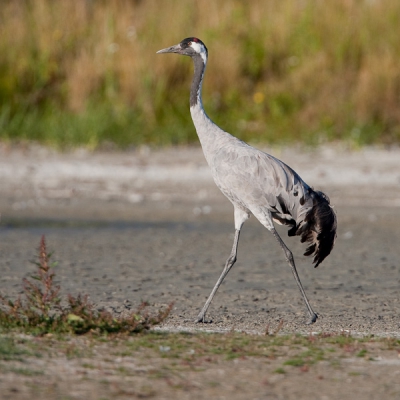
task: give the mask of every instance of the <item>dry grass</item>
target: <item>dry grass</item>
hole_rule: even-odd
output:
[[[158,333],[150,332],[133,336],[95,337],[91,336],[75,337],[48,335],[42,337],[0,336],[0,355],[1,389],[5,397],[11,398],[70,399],[74,398],[97,399],[121,399],[172,398],[176,399],[221,398],[239,399],[248,398],[283,398],[287,399],[314,398],[317,392],[333,399],[347,399],[350,392],[353,399],[369,399],[372,392],[375,398],[398,399],[399,387],[397,380],[399,341],[395,339],[364,338],[358,339],[343,335],[293,336],[253,336],[242,333],[216,334]]]
[[[60,286],[56,285],[54,280],[55,276],[54,268],[57,264],[50,261],[51,255],[47,250],[44,236],[42,236],[38,251],[35,274],[23,279],[22,293],[15,301],[0,295],[0,332],[17,331],[29,334],[41,335],[57,333],[84,334],[88,333],[99,334],[131,334],[141,332],[163,322],[167,317],[172,308],[172,303],[165,310],[159,310],[157,314],[151,316],[146,309],[147,304],[143,302],[136,311],[130,312],[118,317],[105,310],[101,311],[96,310],[95,305],[90,302],[87,295],[80,294],[76,297],[69,295],[66,301],[66,305],[62,305],[62,300],[59,296]]]
[[[210,59],[205,86],[205,103],[210,115],[219,123],[245,139],[277,141],[302,139],[310,142],[341,139],[362,143],[399,141],[400,135],[400,69],[397,61],[400,48],[397,32],[400,3],[387,0],[339,0],[334,2],[285,0],[242,2],[238,1],[158,2],[154,0],[139,1],[117,0],[105,2],[89,1],[14,0],[3,3],[0,12],[0,49],[2,53],[0,81],[0,139],[35,139],[59,145],[82,144],[94,147],[108,140],[123,146],[132,143],[183,143],[196,140],[188,113],[188,86],[192,65],[187,61],[175,56],[155,56],[156,50],[176,43],[185,37],[195,35],[203,39],[209,47]]]

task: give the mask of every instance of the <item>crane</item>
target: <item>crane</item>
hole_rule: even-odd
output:
[[[237,260],[237,252],[240,233],[243,224],[252,214],[270,231],[279,244],[291,269],[305,303],[309,316],[308,324],[314,323],[318,317],[311,307],[298,275],[292,253],[280,237],[273,223],[289,226],[288,236],[301,236],[301,242],[308,245],[304,254],[312,257],[315,268],[329,255],[334,245],[336,237],[337,219],[329,199],[323,192],[314,190],[304,182],[296,172],[280,160],[247,144],[223,130],[212,121],[205,112],[202,102],[202,84],[208,58],[208,50],[204,43],[196,37],[190,37],[173,46],[158,51],[157,53],[175,53],[191,57],[194,64],[194,73],[190,93],[190,112],[207,162],[212,172],[213,179],[220,190],[233,203],[235,232],[232,249],[221,274],[196,320],[198,322],[207,322],[205,316],[212,300],[224,279]]]

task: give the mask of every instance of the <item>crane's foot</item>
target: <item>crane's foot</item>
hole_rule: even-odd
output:
[[[306,323],[307,325],[311,325],[311,324],[315,323],[318,317],[317,314],[314,313],[314,314],[310,316],[310,318]]]
[[[200,323],[211,323],[214,322],[210,319],[211,320],[206,320],[205,315],[204,313],[200,312],[200,313],[197,317],[195,321],[195,322]]]

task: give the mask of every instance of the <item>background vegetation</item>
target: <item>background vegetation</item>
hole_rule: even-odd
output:
[[[342,140],[358,144],[373,143],[394,143],[400,141],[400,52],[399,29],[400,2],[389,0],[338,0],[330,3],[322,0],[216,1],[96,0],[77,1],[29,0],[2,1],[0,13],[0,141],[34,140],[59,147],[83,145],[92,148],[110,142],[122,147],[146,143],[159,145],[189,143],[197,140],[189,115],[188,100],[192,66],[188,59],[172,55],[155,55],[157,50],[177,43],[187,36],[198,36],[208,45],[210,56],[204,89],[204,101],[208,114],[225,129],[246,140],[270,142],[303,141],[307,143]]]

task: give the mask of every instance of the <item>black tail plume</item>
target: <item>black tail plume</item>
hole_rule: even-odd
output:
[[[302,222],[297,225],[295,233],[296,235],[300,235],[302,243],[307,242],[308,246],[304,254],[305,256],[313,255],[314,257],[313,262],[316,267],[329,255],[334,245],[336,237],[337,221],[335,213],[330,204],[329,198],[322,192],[318,191],[312,191],[311,196],[313,200],[313,206],[308,212]],[[292,234],[294,233],[292,229]]]

